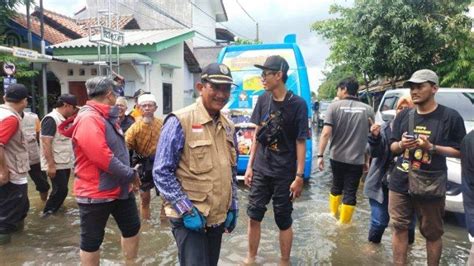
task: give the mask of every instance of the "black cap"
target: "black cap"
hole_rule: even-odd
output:
[[[57,102],[62,104],[61,105],[64,103],[66,103],[75,107],[76,105],[77,107],[77,97],[75,95],[69,94],[61,94],[58,98]]]
[[[18,101],[20,101],[26,98],[30,98],[28,90],[23,84],[18,84],[10,84],[5,93],[5,97],[9,100]]]
[[[136,91],[133,96],[135,98],[137,98],[143,94],[147,93],[143,90],[141,89],[140,89]]]
[[[230,69],[224,64],[214,63],[210,64],[204,68],[201,74],[201,80],[216,84],[233,84],[233,81]]]
[[[257,65],[259,64],[254,65],[254,66],[263,70],[281,71],[286,74],[289,69],[289,66],[287,61],[282,57],[278,55],[274,55],[268,57],[265,62],[264,65]]]

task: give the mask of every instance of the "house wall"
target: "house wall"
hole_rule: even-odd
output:
[[[111,1],[111,10],[122,15],[133,14],[141,29],[166,29],[180,27],[184,27],[182,24],[192,27],[192,15],[191,4],[187,1],[165,0],[143,0],[139,1],[135,0],[118,0],[114,1]],[[87,0],[87,9],[89,10],[82,13],[90,12],[90,16],[94,17],[97,16],[97,10],[103,9],[107,9],[109,0]],[[173,20],[161,13],[165,13],[176,19]],[[176,22],[177,19],[181,24]]]
[[[181,28],[193,28],[198,32],[193,39],[193,46],[199,47],[204,46],[214,46],[216,36],[215,32],[216,24],[215,20],[217,5],[221,5],[220,1],[210,0],[191,0],[195,5],[199,6],[199,9],[193,5],[189,1],[175,0],[117,0],[111,2],[111,10],[122,15],[133,14],[141,29],[158,29]],[[97,10],[108,8],[108,0],[87,0],[87,10],[76,15],[74,18],[97,17]],[[174,18],[174,20],[164,15],[163,12]]]
[[[216,29],[215,13],[213,3],[215,1],[209,0],[192,0],[197,7],[193,6],[192,8],[193,17],[192,15],[194,29],[195,29],[197,33],[193,39],[193,45],[196,47],[202,47],[213,46],[217,43],[208,39],[209,38],[215,40],[216,38],[215,27]],[[208,36],[207,38],[203,36],[202,35]]]
[[[189,93],[184,91],[193,85],[193,75],[188,70],[184,61],[183,43],[179,44],[155,53],[146,53],[154,62],[150,65],[136,65],[135,67],[130,63],[121,63],[120,73],[125,79],[128,84],[133,83],[135,90],[142,89],[153,94],[157,98],[158,109],[156,113],[157,117],[164,117],[163,110],[163,82],[172,84],[172,111],[178,110],[193,101],[189,97]],[[52,62],[48,64],[49,70],[53,72],[59,80],[61,87],[61,93],[69,93],[69,82],[74,81],[84,82],[88,79],[94,77],[91,73],[91,69],[95,67],[66,64],[58,62]],[[84,75],[79,75],[80,68],[84,70]],[[129,100],[129,107],[133,106],[133,100]],[[67,74],[71,69],[74,75]],[[137,75],[138,70],[142,75]]]

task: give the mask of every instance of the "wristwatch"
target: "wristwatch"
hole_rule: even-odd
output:
[[[296,176],[303,178],[304,177],[304,173],[296,173]]]
[[[431,147],[428,152],[430,155],[431,153],[431,155],[436,153],[437,149],[436,145],[434,144],[433,143]]]
[[[322,154],[318,154],[317,157],[318,158],[323,158],[323,155]]]

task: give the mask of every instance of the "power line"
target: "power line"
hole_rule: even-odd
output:
[[[239,1],[240,0],[235,0],[236,2],[239,6],[244,12],[252,21],[256,23],[256,40],[259,41],[259,25],[257,21],[251,16],[241,4]]]
[[[236,2],[239,6],[244,12],[253,22],[258,23],[246,10],[241,4],[239,1],[240,0],[235,0]]]
[[[165,11],[158,6],[153,3],[149,3],[151,2],[147,0],[143,0],[144,3],[149,6],[155,10],[159,13],[181,25],[187,28],[192,28],[179,20],[170,15]],[[196,33],[197,33],[210,41],[215,42],[216,44],[217,40],[214,39],[196,30],[195,29]]]
[[[158,20],[154,17],[144,14],[135,10],[131,7],[122,2],[120,2],[121,5],[138,14],[142,15],[160,23],[161,23],[171,28],[178,28],[174,25],[171,25],[163,21]],[[155,9],[160,9],[155,11],[174,21],[180,25],[184,26],[185,28],[192,29],[192,28],[178,20],[174,18],[163,10],[155,6],[151,6]],[[197,34],[202,36],[208,41],[210,41],[215,43],[218,41],[196,30],[194,30]]]
[[[235,35],[241,36],[246,38],[249,39],[251,39],[250,38],[234,30],[227,27],[220,22],[217,22],[215,18],[211,15],[199,7],[199,6],[192,2],[192,0],[189,0],[189,3],[195,7],[204,14],[208,17],[210,18],[217,23],[218,23],[223,27]]]

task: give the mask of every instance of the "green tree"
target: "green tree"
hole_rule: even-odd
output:
[[[17,14],[15,10],[20,4],[33,3],[33,1],[29,0],[1,0],[0,9],[0,15],[1,19],[0,26],[0,44],[2,44],[5,37],[4,35],[9,19],[13,17]],[[0,53],[0,62],[11,62],[15,64],[17,71],[15,77],[22,80],[33,77],[37,75],[37,71],[30,70],[30,64],[28,61],[15,57],[10,54]],[[0,81],[3,81],[3,77],[0,77]]]
[[[255,39],[256,40],[242,39],[244,38],[239,38],[232,43],[234,45],[241,45],[258,44],[262,44],[262,42]]]
[[[15,76],[19,83],[30,84],[31,82],[30,78],[37,77],[38,71],[30,69],[30,63],[26,60],[12,56],[11,54],[3,53],[0,52],[0,66],[5,62],[10,62],[16,65],[16,72]],[[5,37],[4,35],[9,19],[16,15],[16,8],[21,4],[31,3],[34,1],[22,0],[0,0],[2,2],[0,5],[0,44],[4,44],[3,43]],[[3,83],[3,78],[4,77],[0,76],[0,83]],[[1,94],[3,94],[3,89],[1,89]]]
[[[318,90],[318,100],[332,100],[336,96],[337,88],[338,83],[343,79],[352,76],[354,76],[360,80],[361,80],[361,77],[357,77],[354,70],[350,66],[346,64],[340,64],[342,65],[337,65],[330,71],[323,71],[323,73],[326,77],[324,81],[320,86]]]
[[[331,42],[331,52],[328,63],[333,64],[347,64],[363,77],[366,84],[374,78],[389,77],[394,85],[395,80],[409,76],[415,70],[423,68],[431,68],[436,71],[440,67],[454,61],[458,61],[463,67],[462,73],[451,73],[452,76],[460,76],[464,72],[470,72],[464,68],[473,68],[465,64],[465,60],[469,58],[470,48],[465,52],[461,52],[470,43],[469,38],[472,22],[466,14],[472,0],[454,0],[448,1],[426,0],[355,0],[354,6],[349,8],[336,5],[332,6],[330,12],[339,15],[338,17],[314,23],[311,29],[320,34]],[[454,80],[441,78],[448,85]]]

